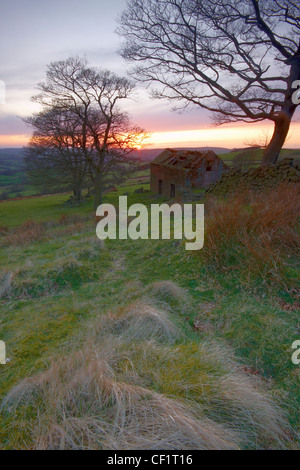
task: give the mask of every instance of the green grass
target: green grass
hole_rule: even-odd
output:
[[[17,226],[30,219],[39,222],[41,221],[56,220],[63,214],[68,213],[85,213],[92,210],[92,203],[83,206],[78,209],[66,206],[66,202],[69,196],[65,195],[59,195],[45,196],[28,199],[24,199],[13,201],[9,201],[0,203],[0,225],[5,225],[9,227]]]
[[[7,186],[17,184],[21,184],[23,180],[24,175],[23,172],[17,172],[12,175],[8,175],[0,174],[0,188],[4,187],[2,186]]]
[[[35,195],[39,195],[40,188],[33,186],[27,179],[26,174],[23,168],[22,156],[18,155],[13,158],[9,155],[3,156],[0,151],[0,195],[5,192],[6,198],[25,197]],[[131,174],[127,179],[126,184],[120,185],[126,187],[139,185],[141,186],[146,185],[146,187],[150,180],[150,170],[138,170],[139,164],[138,165],[136,171],[131,168]],[[61,185],[57,187],[57,191],[53,188],[52,192],[60,193],[66,191]],[[111,175],[107,175],[108,181]],[[15,187],[19,184],[19,188]],[[3,150],[2,153],[6,154]],[[112,177],[111,176],[113,182],[113,175]]]
[[[268,445],[253,424],[253,429],[234,401],[229,405],[221,384],[233,367],[230,357],[235,354],[241,373],[261,380],[259,388],[268,389],[274,401],[281,404],[291,425],[299,432],[300,408],[299,368],[291,362],[291,343],[299,337],[299,312],[295,307],[295,297],[292,286],[286,287],[282,284],[267,285],[257,273],[254,278],[246,276],[243,266],[236,265],[219,267],[204,259],[201,254],[186,251],[181,241],[142,240],[106,241],[104,245],[95,237],[95,220],[91,200],[79,207],[64,206],[67,194],[0,203],[0,224],[13,228],[30,219],[40,222],[53,221],[40,240],[19,246],[2,243],[0,247],[1,276],[12,274],[10,288],[1,300],[0,338],[6,342],[9,362],[1,367],[0,384],[0,399],[4,398],[11,388],[25,378],[46,370],[51,362],[86,347],[86,340],[101,319],[105,320],[100,328],[107,328],[109,315],[122,315],[131,303],[153,301],[156,308],[165,310],[181,335],[174,345],[162,342],[158,345],[138,342],[122,346],[118,343],[120,357],[114,364],[118,380],[140,385],[169,399],[186,400],[202,407],[206,416],[225,426],[244,424],[247,437],[241,448],[254,448],[256,438],[262,447]],[[31,408],[18,408],[14,416],[0,412],[0,448],[29,447],[33,445],[27,423],[36,421],[36,406],[33,401]],[[129,203],[142,202],[148,205],[159,200],[150,193],[134,193],[141,183],[123,185],[105,196],[105,202],[116,203],[119,195],[129,192]],[[57,222],[63,213],[82,218],[81,228],[68,231],[72,226],[71,221],[62,225]],[[167,287],[152,284],[170,280],[183,290]],[[125,378],[131,361],[138,378]],[[217,345],[221,345],[219,360],[208,351],[214,351]],[[255,412],[247,411],[255,424]],[[126,346],[126,355],[121,349]],[[225,350],[233,351],[228,356]],[[150,185],[143,185],[147,191]]]
[[[249,149],[248,151],[244,151],[246,160],[252,159],[256,161],[261,161],[261,160],[263,156],[263,150],[261,149]],[[286,157],[290,156],[296,159],[300,159],[300,150],[296,149],[282,149],[279,156],[279,161]],[[222,154],[219,155],[221,159],[225,162],[227,162],[231,165],[237,156],[244,152],[240,150],[236,151],[234,151]]]
[[[52,220],[56,221],[64,214],[74,214],[85,215],[93,212],[93,199],[87,200],[79,207],[72,207],[66,203],[72,193],[67,194],[51,195],[11,201],[0,202],[0,226],[15,227],[23,223],[28,220],[34,220],[38,222]],[[135,194],[134,191],[143,187],[144,191],[149,191],[150,187],[150,183],[142,183],[132,177],[127,182],[119,186],[116,191],[108,192],[105,197],[108,202],[116,203],[119,195],[130,194],[131,203],[144,201],[147,195],[143,194]],[[146,170],[148,176],[150,172]]]

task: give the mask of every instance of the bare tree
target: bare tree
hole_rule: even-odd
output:
[[[93,184],[95,191],[95,208],[102,202],[103,180],[106,173],[114,171],[122,164],[126,164],[129,160],[129,155],[143,139],[147,137],[143,130],[131,123],[127,113],[120,109],[119,102],[127,99],[131,96],[134,86],[128,79],[116,75],[106,70],[99,70],[89,67],[85,59],[75,57],[71,57],[66,60],[54,62],[49,65],[46,74],[46,81],[38,84],[39,94],[33,97],[35,101],[42,105],[45,116],[49,113],[61,119],[60,123],[54,124],[58,146],[56,144],[54,152],[61,151],[61,156],[64,162],[70,162],[72,169],[79,168],[81,175],[83,167]],[[43,135],[39,135],[38,146],[42,141]],[[49,138],[44,143],[48,144]]]
[[[266,130],[265,130],[262,132],[253,139],[244,141],[245,146],[253,148],[258,148],[265,149],[267,148],[270,141],[270,135],[268,131]]]
[[[274,122],[274,133],[264,153],[263,163],[275,162],[285,141],[297,104],[293,102],[293,83],[300,78],[300,7],[298,1],[278,0],[128,0],[126,9],[119,19],[120,26],[118,31],[125,39],[121,53],[127,60],[135,62],[136,66],[133,72],[138,79],[147,83],[155,82],[159,87],[152,92],[158,98],[166,98],[184,107],[190,104],[202,107],[212,113],[217,124],[229,123],[234,121],[255,122],[270,120]]]
[[[74,110],[68,109],[57,109],[53,108],[40,112],[25,120],[34,130],[33,135],[26,150],[25,161],[27,171],[32,181],[39,185],[43,184],[45,178],[47,183],[57,185],[57,183],[71,185],[74,195],[75,202],[82,200],[82,189],[84,181],[86,182],[86,175],[88,166],[85,153],[83,150],[84,143],[86,139],[81,121]]]

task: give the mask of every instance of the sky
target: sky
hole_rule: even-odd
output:
[[[20,147],[27,144],[32,130],[22,121],[22,117],[26,117],[39,109],[30,99],[36,92],[36,84],[44,79],[47,64],[53,61],[65,59],[71,55],[85,56],[92,66],[108,69],[120,75],[126,74],[129,67],[118,53],[122,41],[115,31],[117,24],[116,19],[126,5],[126,0],[50,0],[1,0],[0,7],[1,28],[0,33],[0,147]],[[148,92],[138,87],[133,100],[127,103],[127,111],[131,114],[132,122],[152,133],[147,146],[152,147],[182,146],[241,147],[272,133],[272,123],[250,124],[240,123],[215,127],[206,112],[200,108],[181,113],[172,111],[170,103],[150,98]],[[300,121],[298,112],[285,145],[290,148],[300,148]],[[5,103],[1,97],[1,89],[5,86]]]

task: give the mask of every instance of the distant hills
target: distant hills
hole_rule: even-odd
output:
[[[23,171],[23,161],[25,152],[23,148],[5,148],[0,150],[0,175],[6,175],[11,174],[11,171],[15,172],[16,171]]]
[[[17,197],[36,195],[38,190],[36,187],[32,187],[27,180],[24,167],[25,148],[0,148],[0,200]],[[144,163],[147,167],[151,161],[165,149],[165,147],[161,148],[155,149],[143,149],[132,153],[134,157]],[[216,147],[198,147],[196,148],[184,148],[187,150],[203,150],[210,149],[219,154],[229,152],[229,149]]]
[[[155,158],[167,147],[162,147],[164,148],[148,149],[143,149],[138,151],[134,151],[133,154],[136,158],[142,160],[140,161],[148,162],[152,161]],[[215,152],[217,154],[221,154],[231,152],[232,150],[227,148],[215,147],[171,147],[177,150],[193,150],[197,151],[206,150],[211,150]]]
[[[24,168],[24,164],[25,148],[0,148],[0,200],[15,197],[37,195],[37,188],[31,186],[27,180]],[[262,149],[256,148],[248,148],[231,149],[220,147],[209,147],[172,147],[177,150],[181,149],[188,150],[211,150],[219,155],[223,155],[223,161],[235,161],[240,158],[245,154],[246,159],[261,159],[262,155]],[[137,159],[144,163],[146,168],[149,168],[151,161],[163,151],[165,147],[152,149],[148,148],[135,151],[131,154]],[[291,155],[293,158],[300,159],[300,150],[292,149],[283,149],[280,154],[280,159]],[[249,152],[254,155],[249,156]]]
[[[24,148],[0,148],[0,175],[9,175],[15,172],[23,171],[23,161],[25,153]],[[138,159],[145,162],[150,162],[166,148],[164,146],[163,148],[153,149],[143,149],[138,151],[134,151],[133,155]],[[217,147],[207,147],[187,148],[179,147],[175,149],[196,150],[212,150],[218,154],[226,153],[231,151],[230,149]]]
[[[0,150],[0,200],[6,199],[12,197],[23,194],[25,187],[24,155],[24,148],[5,148]]]

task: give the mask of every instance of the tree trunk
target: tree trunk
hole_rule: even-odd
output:
[[[100,148],[97,153],[98,153],[98,157],[99,159],[97,167],[96,166],[93,180],[95,192],[94,205],[94,209],[97,209],[98,206],[102,204],[103,181],[104,169],[104,158],[105,154],[104,149]]]
[[[102,204],[102,175],[97,175],[97,177],[94,182],[95,191],[94,204],[94,209],[97,209],[98,206]]]
[[[275,123],[274,132],[272,137],[264,153],[262,164],[274,164],[277,162],[280,152],[288,134],[290,126],[291,119],[288,115],[283,113],[282,117],[278,118],[278,119]]]
[[[293,103],[292,97],[295,90],[294,90],[292,86],[295,81],[300,79],[300,59],[299,55],[297,55],[285,62],[289,65],[291,65],[290,72],[287,83],[287,93],[280,114],[276,117],[274,131],[273,135],[264,153],[263,157],[262,164],[276,163],[280,152],[288,134],[291,121],[297,106],[297,104]]]
[[[82,178],[79,176],[75,174],[74,176],[73,174],[73,190],[74,198],[76,202],[80,202],[82,198]]]
[[[82,191],[80,187],[77,187],[73,189],[73,193],[74,195],[75,201],[80,202],[82,198]]]

